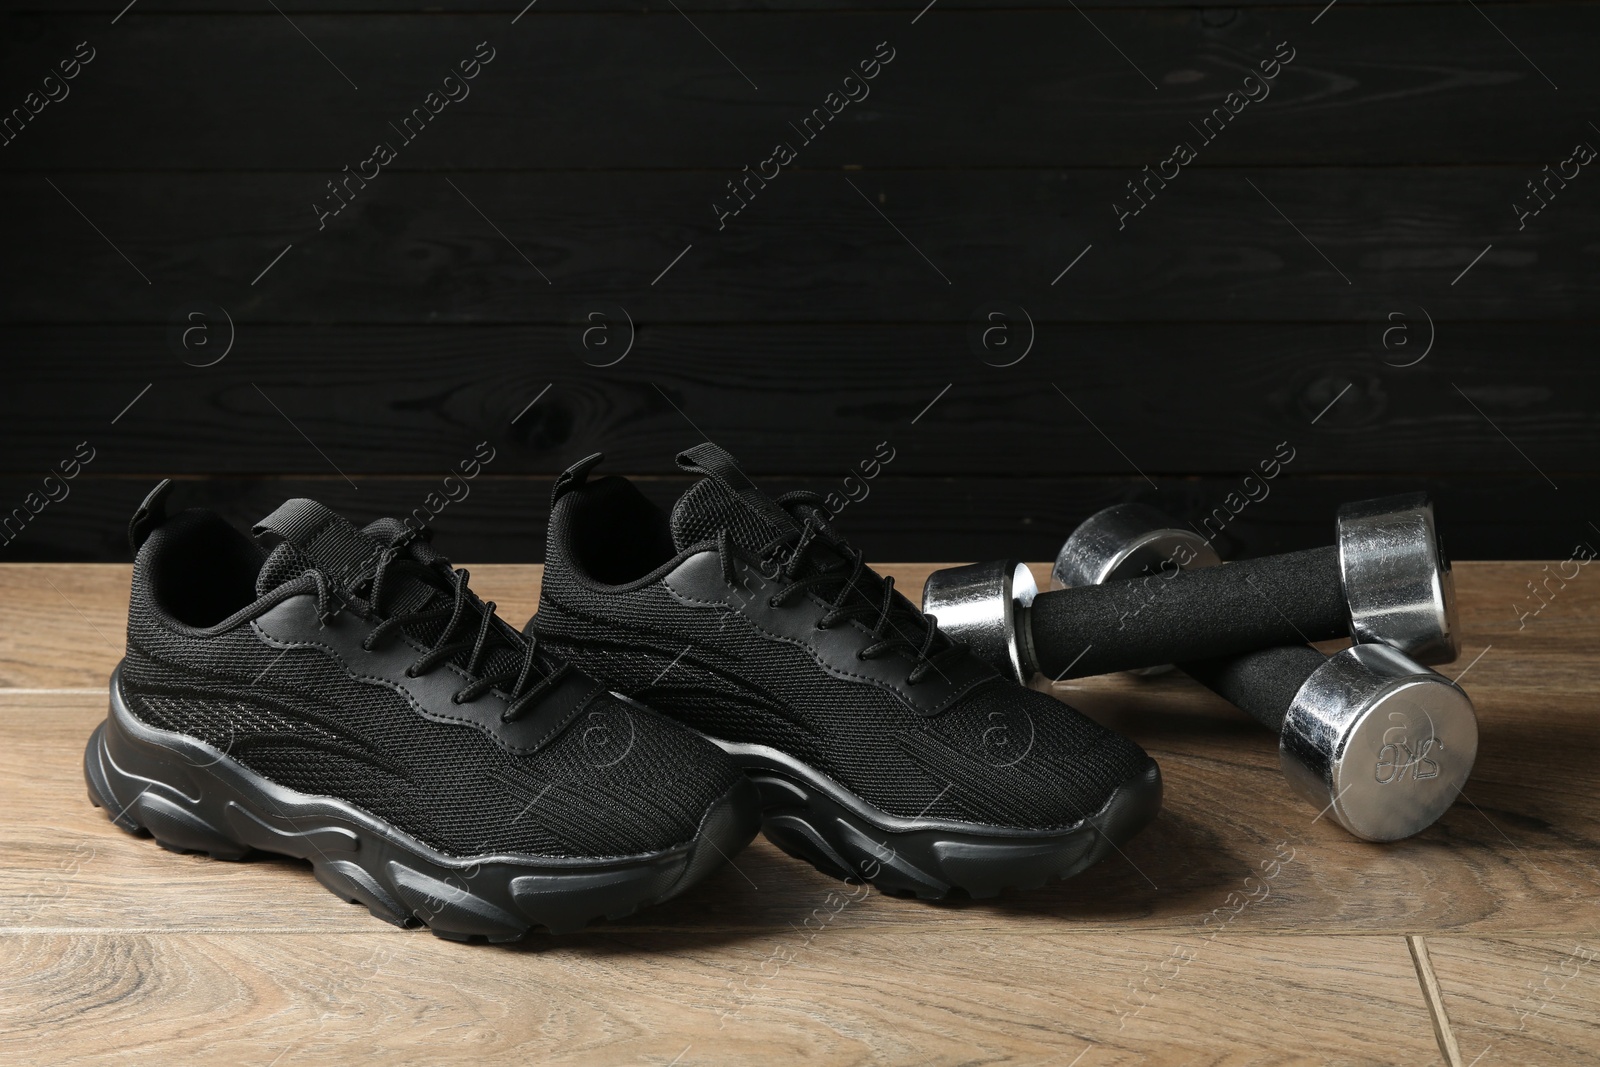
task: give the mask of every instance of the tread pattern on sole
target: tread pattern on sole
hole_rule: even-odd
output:
[[[991,898],[1008,889],[1030,889],[1083,872],[1148,824],[1159,811],[1162,779],[1154,762],[1113,792],[1100,810],[1073,827],[1053,833],[985,833],[981,827],[965,830],[884,816],[878,822],[902,824],[889,829],[864,815],[865,802],[832,795],[843,788],[790,762],[783,765],[725,744],[760,789],[764,806],[762,831],[779,849],[838,879],[868,881],[887,894],[939,901],[956,896]]]
[[[278,786],[195,740],[144,726],[127,714],[113,676],[111,715],[91,735],[83,758],[89,797],[121,830],[151,836],[163,849],[206,854],[218,860],[241,860],[258,850],[308,860],[318,881],[339,897],[365,906],[376,917],[399,927],[426,925],[436,936],[456,940],[516,941],[539,927],[556,934],[576,931],[599,919],[618,919],[682,893],[749,842],[759,828],[755,787],[743,780],[709,810],[693,840],[655,854],[594,861],[569,861],[510,856],[459,858],[440,854],[361,810],[331,798],[306,796]]]

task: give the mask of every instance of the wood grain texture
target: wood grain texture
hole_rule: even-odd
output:
[[[493,168],[752,167],[884,40],[896,51],[863,103],[847,109],[804,153],[802,166],[1064,166],[1087,160],[1136,169],[1159,159],[1286,39],[1296,53],[1266,100],[1205,149],[1204,164],[1552,163],[1586,135],[1584,101],[1600,87],[1600,76],[1572,46],[1600,31],[1600,13],[1587,4],[1482,4],[1516,49],[1476,12],[1429,4],[1341,5],[1312,26],[1317,8],[1126,6],[1102,10],[1091,23],[1064,3],[1053,10],[934,10],[912,26],[913,9],[702,13],[690,23],[665,3],[650,11],[544,12],[542,4],[513,27],[508,14],[303,14],[293,27],[266,5],[224,17],[135,14],[112,28],[102,16],[15,19],[3,35],[7,69],[47,68],[87,36],[100,50],[61,112],[6,153],[5,165],[49,169],[317,169],[354,164],[483,40],[498,53],[461,104],[448,105],[400,165]]]
[[[1258,440],[1317,440],[1304,470],[1355,480],[1405,469],[1459,477],[1471,520],[1455,549],[1483,557],[1548,556],[1579,516],[1596,464],[1596,386],[1591,373],[1596,203],[1580,177],[1523,230],[1511,208],[1529,181],[1589,136],[1596,72],[1580,51],[1600,20],[1595,4],[1308,3],[1227,5],[889,0],[866,8],[836,0],[552,0],[500,3],[285,5],[148,0],[117,14],[85,0],[57,6],[22,0],[0,16],[8,108],[81,39],[99,49],[95,62],[0,154],[7,238],[0,283],[0,345],[19,370],[0,402],[12,508],[71,434],[109,439],[106,473],[317,474],[319,460],[248,384],[286,391],[313,439],[348,471],[420,476],[515,414],[514,403],[554,381],[550,405],[522,422],[506,472],[548,477],[582,445],[611,449],[633,473],[663,473],[685,410],[765,473],[797,478],[847,469],[949,382],[948,430],[910,451],[897,476],[961,480],[882,486],[861,542],[882,559],[983,555],[999,539],[1040,556],[1083,504],[1161,486],[1254,463]],[[882,39],[898,49],[865,102],[846,110],[723,230],[710,204]],[[1251,105],[1124,230],[1110,205],[1282,40],[1298,51],[1266,101]],[[310,204],[482,39],[497,59],[325,229]],[[117,492],[97,511],[64,509],[7,548],[12,558],[117,559],[116,539],[97,523],[123,508]],[[238,326],[238,347],[214,374],[190,369],[166,334],[196,300],[220,305]],[[970,348],[974,322],[995,301],[1017,305],[1040,327],[1037,348],[1019,368],[988,368]],[[630,360],[609,371],[584,366],[571,326],[598,303],[620,305],[640,328]],[[1417,368],[1374,342],[1394,312],[1436,321],[1438,350]],[[535,559],[492,522],[464,526],[467,555]],[[542,486],[510,486],[497,511],[536,529]],[[1276,550],[1299,515],[1240,524],[1242,542]],[[1061,382],[1108,433],[1113,446],[1044,391]],[[153,383],[145,417],[102,430],[133,394]],[[1551,509],[1531,500],[1546,476],[1569,490]],[[1227,486],[1188,484],[1185,499],[1211,507]],[[1319,509],[1337,494],[1324,484],[1307,490]]]
[[[1122,230],[1111,207],[1133,172],[1063,164],[1051,169],[887,170],[868,162],[866,171],[804,170],[777,179],[721,230],[711,204],[728,177],[716,170],[461,173],[452,168],[383,174],[322,229],[310,205],[331,175],[305,171],[0,174],[0,194],[12,205],[0,322],[166,324],[197,299],[224,306],[247,341],[251,323],[566,323],[595,301],[621,304],[636,322],[952,322],[963,325],[947,349],[966,362],[965,325],[994,300],[1022,305],[1037,322],[1382,322],[1389,312],[1424,307],[1437,323],[1514,319],[1531,339],[1552,319],[1591,320],[1600,289],[1583,236],[1600,226],[1600,197],[1582,195],[1575,184],[1521,231],[1511,207],[1538,166],[1189,168]],[[74,204],[116,243],[114,248],[72,208]],[[1495,247],[1453,285],[1490,242]],[[290,243],[294,248],[252,285]]]
[[[0,617],[0,693],[7,689],[93,689],[103,687],[125,648],[131,565],[62,566],[61,565],[0,565],[0,602],[6,606]]]
[[[1596,1039],[1600,1022],[1600,922],[1592,922],[1565,938],[1529,939],[1482,939],[1430,935],[1426,940],[1463,1061],[1479,1067],[1502,1067],[1509,1064],[1592,1063],[1598,1056]]]
[[[425,934],[14,934],[0,937],[0,1052],[17,1063],[120,1062],[123,1053],[154,1061],[304,1064],[356,1058],[394,1064],[686,1064],[815,1063],[1050,1064],[1264,1064],[1318,1062],[1335,1049],[1341,1063],[1427,1062],[1433,1041],[1401,938],[1246,938],[1215,941],[1076,933],[954,941],[932,924],[922,934],[859,934],[828,926],[808,939],[785,926],[756,935],[590,934],[535,948],[488,950],[438,942]],[[1125,986],[1177,950],[1194,955],[1139,1015],[1123,1020]]]
[[[600,370],[581,360],[582,327],[238,327],[238,350],[211,368],[188,367],[165,348],[167,327],[0,327],[0,348],[26,360],[30,387],[0,396],[0,419],[19,443],[0,457],[0,472],[43,473],[87,439],[96,452],[87,474],[304,474],[392,475],[450,471],[486,440],[493,450],[485,475],[551,475],[591,451],[605,451],[609,470],[676,476],[673,456],[702,430],[735,454],[752,474],[837,480],[877,453],[893,456],[885,477],[1239,477],[1279,454],[1285,476],[1428,473],[1544,479],[1600,470],[1600,372],[1589,358],[1594,327],[1577,323],[1538,326],[1542,344],[1513,361],[1503,355],[1531,337],[1528,324],[1438,324],[1441,356],[1407,367],[1389,365],[1374,324],[1033,324],[1034,349],[1013,368],[987,367],[968,347],[967,324],[702,326],[641,323],[625,360]],[[614,338],[619,356],[629,339],[619,317]],[[1198,370],[1174,375],[1173,357]],[[1428,339],[1418,315],[1416,343]]]

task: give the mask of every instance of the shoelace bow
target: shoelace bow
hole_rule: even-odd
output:
[[[772,607],[780,607],[813,588],[826,599],[828,585],[840,583],[815,627],[825,630],[840,622],[875,617],[869,631],[874,643],[856,652],[859,659],[870,660],[897,649],[905,650],[916,660],[906,682],[914,686],[929,672],[938,670],[937,660],[959,652],[960,646],[939,631],[935,617],[912,609],[900,612],[904,619],[923,630],[920,643],[903,632],[894,620],[896,603],[895,578],[876,575],[865,566],[863,553],[831,535],[820,515],[830,517],[821,494],[803,491],[786,494],[777,501],[782,507],[800,503],[814,510],[805,517],[798,538],[783,538],[765,547],[762,557],[778,563],[778,576],[789,583],[768,599]],[[732,585],[738,584],[732,563],[735,547],[727,528],[720,530],[718,546],[724,577]],[[809,575],[800,573],[817,545],[823,545],[842,558],[841,563],[820,563]],[[860,587],[863,574],[882,585],[882,600],[876,602],[867,588]],[[933,652],[942,637],[945,647]],[[848,576],[840,573],[848,566]]]
[[[479,676],[479,665],[495,640],[515,647],[502,631],[496,630],[495,601],[480,602],[468,589],[469,570],[441,568],[438,564],[420,562],[404,554],[408,538],[383,548],[372,576],[370,593],[364,602],[353,594],[345,596],[319,568],[310,571],[317,586],[317,614],[325,623],[346,606],[361,608],[363,615],[381,613],[382,598],[391,574],[408,573],[447,577],[452,593],[452,603],[393,615],[382,619],[361,642],[364,650],[371,651],[380,641],[400,633],[409,624],[449,617],[435,644],[404,670],[407,678],[429,673],[462,651],[472,650],[464,670],[475,680],[451,696],[454,704],[466,703],[497,687],[511,697],[501,718],[506,723],[514,721],[566,676],[571,666],[564,662],[529,686],[529,678],[537,669],[537,638],[530,634],[519,638],[525,641],[519,670]],[[475,635],[452,640],[471,606],[475,606],[479,617]]]

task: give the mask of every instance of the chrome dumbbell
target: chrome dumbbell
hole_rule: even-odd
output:
[[[1210,546],[1190,531],[1165,529],[1149,543],[1159,559],[1141,575],[1040,593],[1026,567],[1015,561],[999,561],[934,572],[924,585],[923,606],[951,636],[964,641],[995,666],[1025,681],[1038,671],[1054,678],[1086,676],[1341,637],[1388,644],[1421,663],[1446,662],[1457,654],[1452,573],[1438,539],[1431,502],[1422,493],[1352,503],[1339,508],[1334,546],[1214,566],[1199,566]],[[1115,515],[1062,548],[1054,571],[1064,577],[1089,575],[1091,568],[1075,556],[1102,566],[1114,555],[1095,551],[1096,538],[1127,547]]]
[[[1411,836],[1432,824],[1452,805],[1471,771],[1477,750],[1477,722],[1471,701],[1457,685],[1384,644],[1355,644],[1330,656],[1301,644],[1181,664],[1180,668],[1278,734],[1280,765],[1293,789],[1360,839],[1387,841]],[[1133,545],[1194,537],[1189,531],[1171,528],[1160,513],[1140,505],[1122,505],[1091,516],[1069,539],[1061,554],[1074,562],[1060,576],[1067,581],[1107,573],[1116,559]]]

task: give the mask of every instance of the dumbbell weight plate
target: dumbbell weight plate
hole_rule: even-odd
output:
[[[1459,637],[1450,626],[1455,616],[1453,573],[1436,529],[1431,503],[1424,492],[1345,504],[1339,509],[1336,520],[1341,582],[1347,600],[1352,637],[1360,643],[1381,642],[1399,648],[1421,663],[1442,663],[1457,658]]]
[[[1017,625],[1016,610],[1030,606],[1039,590],[1027,564],[1013,560],[966,565],[934,572],[926,581],[923,592],[924,609],[937,615],[939,628],[953,639],[964,641],[981,660],[997,667],[1009,664],[1013,677],[1025,683],[1038,669],[1031,644],[1029,627]]]
[[[1455,801],[1474,765],[1477,747],[1477,724],[1472,705],[1462,689],[1430,672],[1420,675],[1414,661],[1383,644],[1357,644],[1333,654],[1302,684],[1291,703],[1280,734],[1280,765],[1293,788],[1314,805],[1333,812],[1333,818],[1357,836],[1370,841],[1392,841],[1411,836],[1435,822]]]
[[[1051,588],[1090,586],[1117,579],[1137,577],[1145,573],[1159,573],[1165,564],[1187,569],[1214,566],[1222,561],[1208,541],[1188,531],[1168,528],[1166,516],[1146,505],[1129,503],[1105,508],[1083,521],[1065,541],[1052,567]]]
[[[1146,504],[1130,503],[1106,507],[1080,523],[1063,544],[1052,567],[1051,584],[1052,589],[1099,585],[1108,581],[1162,573],[1164,568],[1195,569],[1221,564],[1221,558],[1208,541],[1193,532],[1169,528],[1166,517]],[[1134,669],[1127,673],[1151,677],[1172,671],[1172,664]]]

